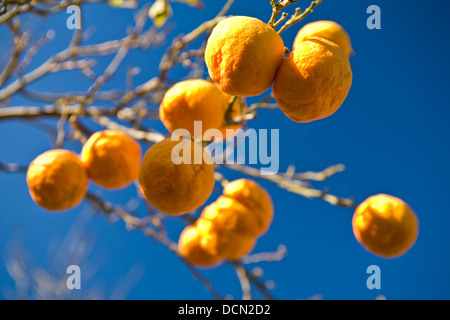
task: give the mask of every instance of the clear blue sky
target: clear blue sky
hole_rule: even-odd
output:
[[[347,0],[335,1],[326,0],[304,21],[333,20],[343,25],[351,36],[356,56],[352,58],[353,84],[347,99],[338,112],[330,118],[307,124],[293,123],[279,111],[260,111],[257,120],[249,123],[253,128],[280,129],[280,170],[293,163],[299,171],[320,170],[331,164],[344,163],[348,169],[321,186],[329,186],[332,193],[344,196],[354,196],[358,203],[373,194],[386,193],[402,198],[416,211],[420,221],[420,233],[416,244],[406,255],[388,261],[366,252],[355,240],[351,228],[352,210],[336,208],[319,200],[308,200],[281,190],[270,183],[260,182],[269,191],[275,203],[275,217],[269,232],[259,240],[254,252],[273,251],[281,243],[288,247],[288,256],[281,262],[259,264],[264,270],[264,279],[273,280],[276,284],[273,294],[280,299],[303,299],[319,294],[328,299],[373,299],[381,293],[389,299],[449,299],[450,235],[450,212],[448,204],[450,121],[449,38],[450,22],[446,15],[450,8],[448,1],[423,1]],[[164,247],[146,238],[139,232],[127,231],[122,223],[111,224],[99,215],[93,218],[87,229],[97,237],[94,254],[104,257],[93,280],[110,292],[136,262],[145,267],[146,273],[128,297],[134,299],[210,299],[209,295],[181,262]],[[36,206],[29,197],[24,174],[0,174],[0,256],[5,257],[7,243],[13,238],[13,229],[19,226],[24,235],[27,249],[39,265],[46,267],[49,243],[54,239],[62,239],[78,215],[88,209],[85,202],[73,211],[57,214],[49,213]],[[0,125],[0,161],[27,164],[39,154],[51,148],[48,137],[42,131],[17,121],[2,121]],[[124,36],[126,27],[132,24],[132,12],[95,5],[84,8],[85,26],[97,26],[90,43]],[[202,21],[214,16],[225,1],[205,0],[206,8],[202,11],[174,3],[173,35],[191,30]],[[134,79],[137,85],[155,75],[163,48],[149,52],[142,51],[131,54],[120,71],[105,88],[123,87],[125,67],[139,65],[142,72]],[[42,24],[38,18],[28,21],[41,34],[50,26],[56,33],[55,41],[37,56],[35,66],[53,52],[64,48],[70,40],[71,32],[65,26],[66,14],[61,12]],[[89,87],[83,76],[48,76],[31,88],[50,91],[85,90]],[[220,292],[239,298],[239,283],[231,267],[226,265],[205,272]],[[229,14],[253,16],[268,21],[272,9],[267,0],[249,1],[237,0]],[[382,12],[382,30],[366,29],[367,7],[373,4],[379,5]],[[368,290],[366,286],[366,267],[374,264],[381,267],[381,290]],[[105,197],[123,205],[136,193],[132,187],[124,191],[104,192]],[[0,268],[0,289],[13,285],[2,262]],[[178,220],[170,219],[168,228],[175,241],[183,226]],[[283,33],[284,44],[290,48],[300,24]],[[8,31],[3,25],[0,29],[2,57],[10,42],[4,38]],[[185,76],[186,70],[177,69],[169,75],[174,80]],[[69,143],[64,146],[79,152],[82,145]],[[23,99],[15,99],[10,105],[25,103]],[[230,179],[237,178],[236,174],[223,171]],[[98,65],[98,71],[109,62],[109,58]],[[310,1],[303,0],[298,3],[305,8]]]

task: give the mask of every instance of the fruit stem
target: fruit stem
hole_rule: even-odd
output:
[[[233,106],[234,104],[238,98],[237,96],[233,96],[230,100],[228,105],[227,110],[225,114],[225,120],[226,124],[235,124],[234,119],[233,121],[231,114],[232,116]]]

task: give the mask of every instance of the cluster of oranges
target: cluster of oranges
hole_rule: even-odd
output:
[[[273,95],[283,113],[296,122],[309,122],[330,116],[343,104],[353,80],[349,58],[353,52],[349,36],[341,26],[331,21],[320,21],[308,24],[299,31],[290,54],[286,58],[283,40],[272,27],[255,18],[238,16],[222,20],[212,31],[205,50],[205,61],[213,82],[202,80],[188,80],[177,83],[167,91],[160,105],[160,118],[170,133],[181,128],[195,137],[194,121],[202,121],[202,135],[209,129],[217,129],[226,137],[229,129],[240,129],[246,106],[243,98],[261,94],[272,86]],[[141,193],[154,208],[166,214],[179,215],[194,211],[204,204],[211,195],[215,182],[214,169],[199,141],[183,139],[182,143],[167,138],[153,145],[142,158],[141,147],[137,142],[120,131],[106,130],[92,135],[84,145],[80,157],[73,152],[59,149],[46,152],[36,158],[29,166],[27,180],[31,196],[36,203],[48,210],[66,210],[74,207],[86,196],[89,180],[106,189],[121,189],[138,179]],[[223,259],[236,260],[251,251],[257,239],[269,229],[273,216],[273,206],[269,194],[255,182],[244,178],[227,184],[224,188],[223,195],[204,209],[199,219],[183,231],[179,240],[179,252],[187,261],[200,266],[209,267],[219,264]],[[394,257],[405,253],[415,242],[418,232],[417,217],[408,205],[400,199],[385,194],[368,198],[356,209],[353,219],[353,229],[356,239],[372,253],[385,257]],[[174,153],[186,160],[179,163],[174,161]],[[195,157],[199,152],[202,156],[199,162]],[[230,122],[228,117],[239,120]]]
[[[70,209],[78,205],[85,196],[87,191],[89,180],[106,189],[119,189],[124,188],[139,178],[139,188],[148,202],[158,210],[164,213],[174,215],[184,214],[193,211],[203,204],[211,195],[215,181],[213,166],[204,161],[208,156],[202,149],[200,145],[190,140],[182,140],[182,143],[167,138],[153,145],[146,153],[141,163],[142,152],[139,143],[122,132],[115,130],[105,130],[93,134],[84,145],[80,157],[71,151],[59,149],[48,151],[38,156],[29,166],[27,174],[27,182],[31,196],[35,202],[45,209],[52,211],[61,211]],[[190,144],[188,150],[192,150],[186,163],[174,164],[172,157],[172,152],[177,149],[177,145],[183,146],[184,142]],[[200,164],[196,164],[194,157],[199,148],[202,156]],[[179,149],[178,153],[183,153],[183,149]]]
[[[162,122],[170,132],[180,129],[187,130],[191,136],[196,136],[194,132],[194,121],[202,121],[202,136],[208,129],[219,129],[222,136],[228,137],[226,129],[239,129],[242,125],[242,116],[245,111],[245,103],[244,98],[261,94],[273,85],[273,94],[281,110],[291,119],[297,122],[308,122],[328,117],[337,111],[346,98],[352,84],[352,70],[348,59],[353,53],[350,38],[345,30],[337,23],[330,21],[319,21],[305,25],[299,32],[294,42],[293,51],[285,58],[285,48],[281,36],[270,26],[255,18],[239,16],[235,16],[223,20],[214,28],[208,40],[205,52],[205,60],[210,76],[214,83],[200,79],[181,81],[170,88],[164,96],[159,112]],[[226,115],[232,97],[235,97],[230,115],[232,125]]]
[[[208,41],[205,54],[205,60],[211,77],[225,93],[237,96],[252,96],[261,94],[273,85],[273,94],[281,110],[291,119],[297,122],[309,122],[330,116],[342,105],[350,89],[352,81],[352,72],[348,58],[352,53],[350,38],[344,29],[339,25],[330,21],[320,21],[309,24],[300,30],[294,42],[293,49],[285,59],[285,48],[281,36],[270,26],[255,18],[238,16],[226,19],[220,22],[213,31]]]
[[[139,170],[141,154],[141,147],[137,142],[120,131],[112,130],[105,130],[94,134],[90,137],[83,147],[80,159],[73,151],[58,149],[45,152],[32,161],[27,171],[27,182],[31,196],[35,202],[45,209],[52,211],[61,211],[71,209],[80,203],[86,194],[90,179],[99,186],[109,189],[116,189],[123,188],[130,184],[136,179]]]
[[[191,263],[205,267],[216,265],[224,259],[237,260],[253,249],[256,239],[268,230],[273,217],[273,208],[271,199],[268,193],[254,181],[246,179],[240,179],[229,183],[225,186],[222,196],[204,209],[200,217],[193,226],[188,226],[182,233],[179,240],[179,253]]]

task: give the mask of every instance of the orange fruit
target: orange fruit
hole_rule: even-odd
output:
[[[238,260],[249,253],[253,248],[256,241],[254,237],[248,236],[234,232],[226,221],[217,219],[213,220],[207,219],[202,217],[198,220],[196,225],[201,235],[201,239],[200,244],[204,250],[213,255],[218,255],[226,259],[234,261]],[[216,206],[214,203],[209,207],[208,211],[216,210]]]
[[[177,215],[187,213],[193,211],[203,204],[209,197],[212,192],[215,183],[213,166],[211,165],[211,161],[200,145],[193,142],[191,140],[173,141],[168,138],[153,145],[146,153],[143,159],[139,173],[139,178],[140,188],[144,196],[149,203],[158,210],[166,214]],[[179,156],[186,160],[178,164],[174,162],[172,151],[175,157]],[[196,161],[196,154],[201,158],[200,161]],[[190,150],[190,155],[186,152]]]
[[[28,168],[26,179],[31,197],[37,204],[45,209],[52,211],[61,211],[70,209],[78,205],[84,197],[87,191],[89,180],[85,168],[75,153],[67,150],[56,149],[45,152],[33,160]]]
[[[345,100],[350,89],[352,81],[352,73],[349,61],[341,49],[334,43],[322,38],[309,38],[299,43],[281,65],[278,71],[273,88],[273,93],[281,111],[287,115],[291,120],[298,122],[308,122],[325,118],[336,112]]]
[[[213,221],[222,228],[234,233],[237,234],[254,238],[260,235],[260,227],[258,221],[257,213],[252,211],[247,207],[235,200],[221,195],[217,200],[203,210],[201,218]]]
[[[134,140],[119,130],[104,130],[93,134],[84,145],[81,154],[81,159],[85,166],[89,176],[92,181],[102,187],[109,189],[114,189],[123,188],[130,184],[137,179],[142,154],[140,145]]]
[[[159,109],[160,118],[167,129],[171,132],[177,129],[184,129],[188,130],[191,136],[194,137],[194,121],[202,121],[202,134],[208,129],[221,127],[224,119],[227,102],[219,88],[213,83],[200,79],[198,80],[189,80],[180,82],[171,87],[165,94]]]
[[[300,43],[311,37],[317,37],[326,39],[335,43],[341,48],[346,56],[349,57],[353,55],[353,50],[351,45],[351,41],[350,37],[343,27],[337,23],[332,21],[327,21],[318,21],[307,24],[301,28],[296,37],[294,41],[294,48]]]
[[[213,256],[218,256],[232,261],[241,259],[243,256],[248,254],[253,249],[258,237],[267,230],[272,220],[273,214],[273,207],[270,197],[267,192],[256,183],[247,179],[240,179],[235,181],[228,183],[224,190],[224,195],[219,197],[217,200],[205,208],[196,223],[196,227],[198,231],[200,247]]]
[[[379,194],[368,198],[356,208],[352,221],[353,231],[356,238],[367,250],[379,256],[386,258],[393,258],[404,254],[410,249],[417,239],[419,222],[416,215],[413,211],[403,200],[389,195]]]
[[[263,93],[272,85],[278,68],[284,59],[284,46],[282,38],[274,29],[265,23],[255,18],[243,16],[234,16],[223,20],[214,28],[207,42],[205,53],[205,60],[210,76],[224,92],[234,96],[255,96]]]
[[[202,248],[200,244],[201,236],[198,230],[195,226],[187,226],[183,231],[180,236],[178,243],[178,250],[181,256],[185,258],[189,262],[195,265],[203,267],[212,267],[218,265],[222,261],[222,257],[215,255],[211,254],[207,251]]]
[[[251,213],[252,221],[252,225],[255,230],[254,234],[259,236],[265,233],[271,224],[273,217],[273,206],[271,198],[267,191],[261,187],[258,183],[248,179],[238,179],[227,184],[224,189],[223,193],[225,197],[232,199],[248,209],[246,210]]]

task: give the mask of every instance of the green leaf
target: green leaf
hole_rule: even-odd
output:
[[[156,26],[159,27],[163,26],[168,19],[172,16],[172,9],[168,1],[164,0],[156,0],[149,10],[149,16],[153,21]]]

